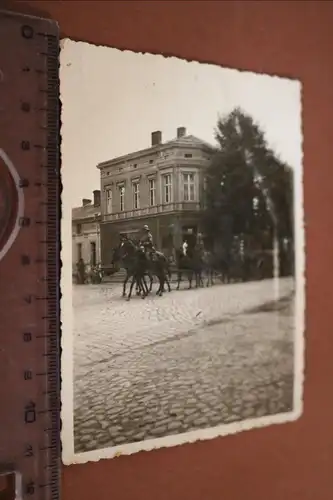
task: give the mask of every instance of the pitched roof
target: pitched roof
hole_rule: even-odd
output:
[[[94,218],[95,216],[99,216],[101,213],[101,207],[99,206],[95,206],[92,204],[88,204],[88,205],[77,207],[72,208],[72,220],[80,220]]]
[[[165,145],[169,145],[167,144],[174,145],[185,146],[194,145],[207,147],[209,148],[213,148],[213,145],[193,135],[189,135],[173,139],[162,144]]]
[[[169,146],[189,147],[191,146],[204,147],[210,149],[214,149],[213,145],[207,142],[192,135],[187,135],[179,138],[175,138],[171,140],[157,144],[141,150],[136,151],[117,157],[101,162],[97,166],[97,168],[107,167],[109,164],[116,163],[134,158],[148,154],[150,151],[154,151],[165,150]]]

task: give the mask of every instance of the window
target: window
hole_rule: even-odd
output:
[[[208,185],[208,181],[206,176],[204,176],[203,181],[203,207],[206,208],[207,208],[207,195]]]
[[[122,185],[119,189],[120,205],[120,211],[124,211],[125,205],[124,206],[125,199],[124,201],[125,195],[125,187],[123,186]]]
[[[133,183],[133,205],[134,209],[138,209],[139,207],[139,184],[140,183],[137,182]]]
[[[183,176],[183,200],[186,201],[194,201],[195,199],[195,183],[194,174],[192,173],[184,173]]]
[[[184,156],[186,158],[192,158],[193,155],[190,153],[185,153]]]
[[[82,257],[82,243],[78,243],[77,246],[77,261],[79,261]]]
[[[163,199],[164,203],[171,203],[172,199],[172,189],[171,178],[171,174],[167,174],[163,176]]]
[[[91,242],[90,245],[90,262],[92,266],[96,266],[96,242]]]
[[[82,226],[81,224],[77,224],[76,229],[77,234],[81,234],[82,232]]]
[[[156,203],[156,188],[155,179],[150,179],[149,182],[149,204],[150,206],[154,206]]]
[[[106,212],[110,214],[111,212],[112,214],[112,190],[111,188],[107,188],[106,191]]]

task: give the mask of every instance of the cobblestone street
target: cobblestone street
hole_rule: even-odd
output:
[[[135,296],[130,303],[121,298],[121,286],[114,284],[74,287],[73,299],[75,323],[74,340],[74,432],[76,453],[183,432],[240,420],[288,411],[292,409],[293,384],[293,362],[294,306],[292,296],[294,285],[291,279],[280,279],[278,297],[272,280],[240,284],[220,285],[205,289],[173,291],[161,297],[151,296],[144,301]]]

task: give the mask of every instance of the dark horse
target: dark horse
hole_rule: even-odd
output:
[[[111,262],[114,269],[118,270],[122,267],[126,273],[123,285],[123,291],[122,296],[126,297],[126,286],[129,280],[132,279],[130,287],[130,291],[128,296],[128,300],[130,299],[134,285],[136,285],[137,293],[142,295],[143,300],[148,295],[149,291],[144,276],[144,265],[142,261],[144,260],[142,255],[136,254],[132,251],[128,252],[125,247],[122,241],[119,246],[114,249]]]
[[[129,280],[134,277],[134,279],[136,286],[136,290],[138,295],[143,293],[143,297],[151,291],[152,287],[153,277],[150,272],[146,273],[150,281],[150,287],[145,286],[145,280],[143,284],[143,279],[136,279],[136,276],[134,276],[136,270],[133,264],[133,259],[128,259],[128,257],[123,251],[122,244],[112,250],[112,258],[111,262],[113,269],[112,274],[120,270],[121,268],[125,270],[125,278],[123,284],[123,291],[122,296],[125,297],[126,295],[126,286]]]
[[[192,288],[192,281],[195,277],[195,287],[204,286],[203,277],[207,277],[206,286],[208,287],[214,285],[214,278],[216,274],[219,274],[222,282],[229,282],[230,268],[229,262],[222,256],[218,255],[212,251],[203,248],[198,246],[196,246],[184,255],[182,248],[176,251],[177,271],[178,278],[177,289],[178,291],[183,272],[187,276],[189,283],[189,288]]]
[[[123,287],[123,296],[126,296],[126,284],[131,276],[132,280],[128,297],[130,300],[134,284],[136,285],[143,298],[151,291],[152,287],[153,275],[156,275],[159,281],[159,288],[156,293],[161,296],[164,290],[164,285],[166,282],[170,292],[171,290],[167,275],[168,273],[168,262],[165,256],[159,252],[153,252],[152,257],[148,259],[143,249],[135,242],[129,239],[126,239],[121,242],[118,248],[114,251],[113,258],[113,263],[120,262],[126,271],[126,275]],[[148,289],[144,276],[147,275],[150,277],[150,289]]]
[[[149,252],[146,258],[147,274],[152,276],[155,275],[159,281],[160,285],[159,289],[156,293],[161,296],[165,291],[165,283],[168,288],[168,292],[171,292],[171,288],[170,284],[171,278],[171,271],[169,259],[161,252],[154,250],[153,252]],[[145,251],[141,247],[140,248],[141,251]]]
[[[215,268],[215,257],[212,251],[204,250],[202,252],[202,270],[204,274],[205,274],[207,279],[206,284],[207,287],[215,285],[214,284],[214,278],[216,269]]]
[[[183,272],[187,277],[189,284],[188,289],[192,288],[192,283],[194,277],[195,279],[195,287],[203,286],[202,274],[203,268],[203,261],[201,253],[196,248],[192,249],[189,249],[185,255],[182,248],[176,250],[177,281],[177,290],[179,290],[180,282],[181,283]]]
[[[214,283],[214,277],[218,275],[222,283],[230,283],[231,278],[232,264],[232,260],[231,256],[226,256],[222,254],[217,254],[216,252],[209,250],[204,250],[202,256],[203,270],[207,278],[206,286],[213,285]]]

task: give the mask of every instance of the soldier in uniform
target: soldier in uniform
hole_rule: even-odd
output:
[[[151,258],[153,253],[154,253],[155,249],[153,242],[153,238],[149,228],[148,225],[144,225],[143,228],[143,235],[140,240],[140,244],[143,248],[145,252],[145,254],[147,258]]]

